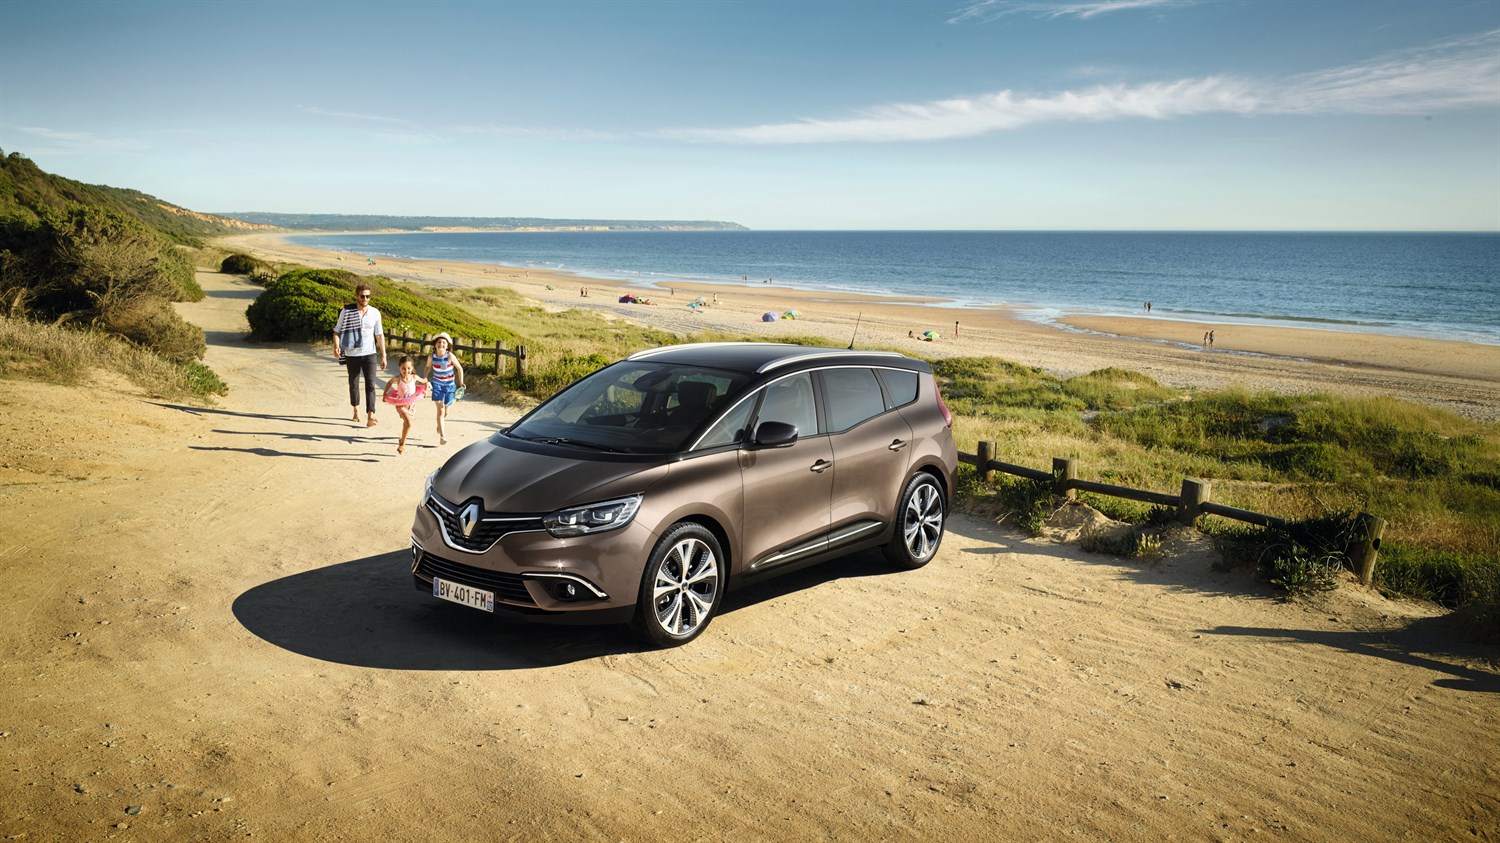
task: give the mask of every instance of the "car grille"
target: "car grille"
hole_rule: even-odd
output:
[[[488,550],[505,535],[516,532],[545,530],[541,517],[532,515],[506,516],[492,514],[481,510],[479,520],[470,535],[464,536],[458,513],[461,508],[453,505],[435,495],[430,495],[426,501],[426,506],[440,522],[445,540],[451,546],[474,553],[481,553]]]
[[[536,605],[525,586],[522,577],[516,574],[493,571],[469,566],[423,552],[415,572],[425,578],[439,577],[445,580],[492,591],[499,600],[531,606]]]

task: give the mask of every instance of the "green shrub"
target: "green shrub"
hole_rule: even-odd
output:
[[[172,300],[184,302],[196,302],[204,299],[205,293],[196,279],[196,268],[191,257],[182,248],[168,245],[163,248],[160,254],[160,268],[176,289]]]
[[[273,281],[247,310],[252,339],[272,341],[317,341],[330,338],[340,308],[354,300],[354,288],[361,283],[370,284],[374,293],[374,304],[381,313],[386,331],[397,333],[405,329],[416,336],[445,331],[456,337],[480,343],[516,342],[517,336],[505,327],[481,319],[455,305],[420,293],[407,286],[382,277],[365,277],[343,270],[318,270],[299,268],[285,273]]]
[[[330,278],[327,283],[304,274],[288,273],[270,284],[247,309],[246,316],[251,329],[251,339],[265,341],[316,341],[330,338],[340,309],[352,300],[352,287],[345,289],[338,279]]]
[[[226,257],[220,264],[219,271],[223,273],[249,276],[266,267],[265,263],[249,255],[241,253],[235,253]]]

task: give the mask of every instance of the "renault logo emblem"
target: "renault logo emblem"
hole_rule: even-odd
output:
[[[471,537],[474,530],[480,520],[480,507],[478,502],[471,502],[462,508],[459,513],[459,524],[464,537]]]

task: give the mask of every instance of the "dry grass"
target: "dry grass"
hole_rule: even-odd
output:
[[[200,364],[175,365],[150,352],[111,335],[0,316],[0,379],[30,380],[66,385],[85,384],[91,369],[102,368],[121,373],[155,399],[181,400],[225,393],[225,387],[213,373]]]

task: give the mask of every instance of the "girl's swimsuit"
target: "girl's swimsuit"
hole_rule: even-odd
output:
[[[394,389],[386,393],[384,397],[385,401],[399,408],[408,406],[422,399],[426,393],[426,384],[414,380],[410,385],[396,379]]]
[[[434,354],[430,359],[431,372],[430,381],[433,400],[446,404],[451,404],[456,400],[455,383],[455,368],[451,355],[438,356]]]

